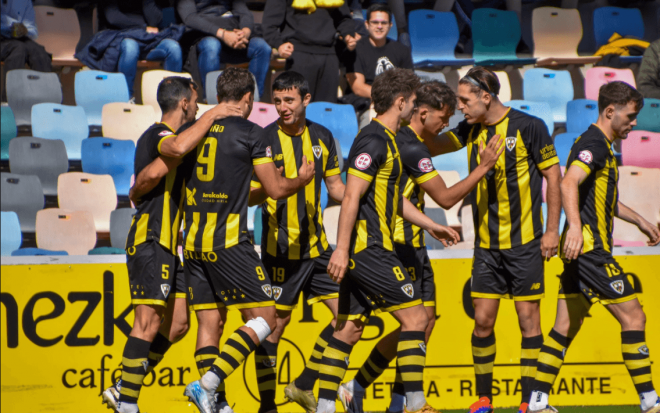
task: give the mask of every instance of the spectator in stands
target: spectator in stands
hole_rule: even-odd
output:
[[[637,83],[638,89],[645,98],[651,98],[660,99],[660,38],[651,43],[644,53],[643,58],[637,78]]]
[[[1,60],[4,64],[4,73],[10,70],[25,68],[26,62],[31,69],[44,72],[52,71],[51,57],[42,46],[33,41],[38,35],[35,19],[35,14],[31,0],[2,0],[1,15],[1,35],[0,44]],[[4,88],[2,100],[6,101]]]
[[[398,42],[387,38],[388,32],[392,25],[392,14],[390,8],[383,4],[372,4],[367,11],[367,19],[365,23],[369,36],[359,40],[355,49],[346,60],[346,77],[354,94],[362,97],[371,99],[371,86],[376,76],[389,69],[396,68],[414,69],[410,49]]]
[[[207,73],[219,70],[221,63],[242,63],[249,62],[249,70],[255,77],[260,97],[263,96],[265,80],[269,69],[272,50],[263,38],[253,36],[254,32],[254,19],[244,0],[177,0],[177,11],[186,26],[204,34],[203,38],[197,43],[198,65],[202,83],[205,87]]]
[[[411,48],[407,25],[407,16],[405,10],[404,0],[387,0],[387,3],[390,8],[392,16],[392,22],[396,23],[397,31],[397,41],[409,48]],[[362,12],[362,8],[369,6],[375,2],[367,0],[351,0],[349,4],[351,11],[352,18],[358,20],[363,20]]]
[[[298,10],[293,7],[293,0],[267,0],[265,7],[262,24],[265,39],[273,48],[277,48],[280,57],[287,59],[285,70],[293,70],[303,75],[308,82],[313,101],[321,101],[336,102],[339,83],[339,62],[335,49],[336,38],[343,39],[348,50],[354,50],[359,39],[355,32],[355,24],[345,3],[337,8],[317,8],[306,10]]]

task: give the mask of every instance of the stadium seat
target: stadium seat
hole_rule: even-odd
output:
[[[644,105],[637,118],[637,124],[634,129],[637,130],[644,130],[652,132],[660,132],[660,99],[646,98],[648,99],[644,99]]]
[[[70,255],[87,255],[89,250],[94,248],[97,239],[96,234],[93,215],[87,211],[72,211],[64,209],[54,208],[42,210],[37,213],[36,230],[36,238],[37,246],[42,249],[61,251],[65,251]]]
[[[218,70],[207,73],[205,81],[205,90],[206,100],[209,105],[218,105],[216,83],[217,85],[217,78],[222,74],[223,70]],[[255,80],[254,98],[254,102],[259,102],[260,98],[258,90],[256,83],[256,78],[252,75],[254,82]]]
[[[0,114],[1,114],[0,122],[1,132],[1,148],[0,157],[3,161],[8,159],[8,150],[10,142],[13,139],[17,136],[17,129],[15,119],[12,111],[10,107],[6,106],[2,106]]]
[[[448,225],[446,219],[445,210],[441,208],[430,208],[425,210],[425,215],[432,219],[435,223],[446,226]],[[425,240],[426,246],[428,250],[441,250],[445,248],[443,244],[439,241],[430,236],[427,231],[424,231]]]
[[[449,171],[453,170],[458,172],[460,180],[465,179],[469,174],[468,163],[467,148],[465,147],[457,151],[437,156],[432,159],[434,168],[440,171]]]
[[[445,210],[445,215],[448,225],[454,227],[461,227],[461,222],[458,216],[462,202],[459,202],[448,210]],[[458,171],[450,170],[438,170],[438,172],[444,181],[447,187],[451,187],[460,181],[460,177]],[[424,199],[426,208],[442,208],[426,193]]]
[[[656,168],[660,169],[660,133],[656,133],[644,131],[634,131],[629,133],[628,138],[622,141],[622,164],[628,166],[636,166],[646,168]]]
[[[500,91],[498,97],[501,102],[511,101],[512,95],[511,86],[508,74],[504,71],[494,71],[493,73],[497,76],[500,84]]]
[[[101,71],[89,70],[79,71],[75,74],[75,88],[74,86],[76,104],[84,108],[87,118],[87,122],[89,126],[99,130],[102,124],[102,109],[105,104],[115,102],[128,102],[129,98],[129,94],[125,76],[121,73],[110,73]]]
[[[120,208],[111,212],[110,217],[110,238],[112,247],[124,249],[126,245],[127,236],[130,229],[133,217],[137,210],[133,208]]]
[[[320,206],[322,210],[326,208],[328,206],[328,202],[329,198],[327,188],[325,184],[325,182],[324,181],[321,185],[319,201],[320,201]]]
[[[58,200],[60,208],[75,211],[86,211],[92,214],[97,232],[109,232],[110,228],[110,217],[111,211],[115,210],[117,206],[117,195],[111,175],[95,175],[79,172],[71,172],[59,176],[58,183]],[[88,248],[85,252],[86,253],[92,248]]]
[[[95,248],[88,251],[88,255],[122,255],[126,254],[126,250],[122,248],[108,247],[97,247],[99,248]]]
[[[532,11],[532,29],[534,45],[534,56],[537,60],[537,66],[547,66],[569,64],[581,64],[594,63],[602,58],[599,56],[578,56],[577,49],[583,35],[582,24],[580,14],[577,9],[566,9],[554,7],[538,7]]]
[[[593,14],[594,34],[597,48],[608,43],[612,35],[616,33],[622,36],[631,36],[639,39],[643,39],[645,30],[643,18],[640,10],[636,8],[601,7],[594,10]],[[622,60],[630,63],[637,62],[641,62],[642,56],[620,56]]]
[[[629,242],[642,242],[646,243],[649,239],[645,234],[641,232],[637,226],[616,217],[614,224],[614,228],[612,237],[617,240]],[[648,202],[640,202],[632,204],[620,199],[624,203],[644,218],[650,222],[653,222],[657,224],[657,216],[660,209],[660,204],[652,204]]]
[[[543,102],[533,102],[525,100],[512,100],[505,103],[505,105],[539,118],[543,120],[548,128],[549,134],[552,135],[554,131],[554,121],[552,111],[549,105]]]
[[[158,120],[152,107],[148,105],[136,105],[116,102],[104,105],[102,113],[102,128],[103,136],[121,140],[131,140],[136,144],[140,136],[152,125]]]
[[[575,141],[580,135],[579,133],[573,133],[569,132],[556,135],[554,142],[555,148],[560,162],[560,166],[567,166],[566,164],[572,147]]]
[[[414,10],[409,13],[408,20],[413,63],[417,67],[448,66],[465,66],[474,64],[474,59],[457,59],[454,53],[459,37],[458,25],[454,14],[450,12],[441,12],[429,10]]]
[[[61,85],[57,74],[40,72],[26,69],[20,69],[7,72],[6,81],[6,89],[8,105],[13,111],[17,126],[31,125],[32,106],[41,103],[55,103],[60,104],[63,98]]]
[[[607,67],[594,67],[587,70],[585,77],[585,98],[596,101],[598,100],[599,90],[602,85],[614,81],[622,81],[627,83],[636,88],[636,84],[634,75],[631,69],[618,69]]]
[[[489,8],[481,8],[473,11],[472,16],[472,30],[474,46],[473,56],[476,65],[513,64],[519,65],[532,64],[537,60],[534,58],[518,58],[516,54],[516,49],[521,38],[521,29],[517,14],[513,11],[505,11]]]
[[[19,249],[22,243],[22,236],[20,226],[19,219],[16,213],[11,211],[2,211],[0,214],[0,228],[1,232],[0,237],[0,256],[11,256],[12,252]]]
[[[528,70],[524,73],[523,90],[524,99],[529,101],[538,102],[545,102],[549,104],[552,111],[553,119],[555,123],[566,123],[567,103],[572,100],[574,96],[573,85],[570,73],[565,70],[553,70],[542,68],[533,68]]]
[[[354,109],[352,105],[346,105],[323,102],[313,102],[308,105],[306,115],[308,119],[325,127],[331,131],[334,138],[338,140],[343,154],[348,155],[351,146],[358,131],[358,124]]]
[[[640,247],[647,246],[646,242],[642,241],[625,241],[614,239],[613,238],[613,243],[614,247]]]
[[[247,119],[261,127],[265,127],[277,120],[279,116],[276,110],[275,105],[265,103],[255,102],[252,111]]]
[[[582,99],[576,99],[567,103],[566,118],[566,128],[567,132],[580,134],[586,131],[592,123],[596,122],[598,118],[598,104],[596,100]]]
[[[39,34],[35,41],[43,46],[47,52],[51,54],[53,59],[61,59],[74,60],[74,55],[76,51],[76,47],[81,37],[81,26],[75,9],[66,9],[47,6],[34,6],[35,16],[35,21]]]
[[[431,72],[419,70],[414,70],[414,72],[422,81],[437,80],[443,83],[446,83],[446,77],[444,73],[440,72]]]
[[[650,203],[651,205],[660,206],[660,169],[652,168],[645,168],[633,166],[621,166],[619,169],[619,181],[618,186],[619,200],[628,206],[634,209],[637,204],[642,203]],[[660,223],[660,212],[659,210],[654,222]]]
[[[32,125],[32,131],[34,136],[47,139],[58,139],[64,142],[69,160],[81,160],[81,145],[83,140],[89,137],[89,129],[87,125],[87,120],[84,109],[78,106],[72,106],[50,103],[35,104],[32,108],[32,118],[40,120]]]
[[[388,32],[387,37],[388,38],[392,40],[397,40],[398,38],[398,33],[396,21],[396,20],[393,14],[392,17],[392,26]],[[367,18],[367,11],[366,9],[362,9],[362,15],[364,20],[368,19]]]
[[[254,244],[256,246],[260,246],[262,237],[263,228],[262,221],[262,208],[260,205],[254,212],[254,228],[253,232]]]
[[[254,214],[258,206],[249,206],[247,215],[248,217],[248,221],[247,225],[248,231],[254,231],[254,220],[257,219]],[[262,218],[260,217],[259,217],[260,220]]]
[[[192,79],[192,76],[188,73],[184,72],[180,73],[163,70],[150,70],[143,73],[141,84],[141,93],[143,105],[148,105],[152,107],[157,118],[160,119],[161,115],[161,111],[157,101],[157,90],[160,83],[165,77],[176,76],[186,77]]]
[[[1,173],[0,184],[1,191],[0,202],[2,211],[12,211],[16,212],[19,218],[22,232],[35,232],[35,227],[36,213],[40,210],[44,208],[44,197],[42,187],[38,177],[33,175],[21,175],[9,173]]]
[[[68,171],[69,166],[68,159],[64,142],[60,140],[53,140],[31,137],[21,137],[11,141],[9,147],[9,160],[10,170],[14,173],[24,175],[34,175],[38,176],[43,189],[44,195],[57,195],[57,181],[59,175]]]
[[[196,114],[196,119],[198,119],[206,112],[214,107],[216,105],[198,103],[198,111]]]
[[[341,209],[341,205],[334,205],[326,208],[323,212],[323,224],[328,243],[334,247],[336,246],[337,240],[338,222]]]
[[[21,248],[16,250],[11,253],[11,256],[23,256],[21,257],[30,256],[68,256],[68,253],[65,251],[57,251],[49,250],[38,248]]]
[[[128,196],[130,188],[130,181],[134,171],[135,149],[135,144],[131,141],[124,141],[107,138],[93,138],[84,140],[82,144],[82,166],[83,172],[98,175],[103,175],[107,174],[112,176],[115,186],[118,195]]]

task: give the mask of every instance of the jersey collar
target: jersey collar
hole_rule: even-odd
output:
[[[604,140],[608,147],[610,151],[610,154],[613,156],[612,146],[613,142],[609,142],[611,141],[607,138],[607,136],[600,126],[599,127],[596,123],[592,123],[592,127],[593,125],[602,135],[603,140]]]
[[[175,132],[173,128],[166,123],[164,122],[156,122],[159,124],[165,125],[169,130],[170,128],[170,131]]]
[[[388,131],[389,131],[392,136],[393,136],[397,135],[388,127],[382,123],[379,119],[375,118],[372,119],[372,120],[377,122]]]
[[[420,142],[424,143],[424,139],[420,137],[417,133],[412,127],[411,125],[407,125],[408,128],[413,132],[416,137]]]
[[[279,129],[281,131],[286,135],[291,137],[298,136],[302,136],[306,132],[308,128],[307,124],[306,123],[301,133],[293,135],[292,135],[285,131],[283,129],[279,122],[279,118],[276,122]]]
[[[510,113],[511,109],[511,107],[509,107],[507,111],[505,113],[499,120],[492,124],[482,123],[486,126],[493,126],[498,124],[504,120]]]

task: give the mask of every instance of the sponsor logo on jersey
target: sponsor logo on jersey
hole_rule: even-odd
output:
[[[639,353],[640,353],[647,356],[649,355],[649,350],[647,346],[648,345],[643,345],[638,349]]]
[[[190,189],[186,187],[186,193],[187,205],[190,206],[195,206],[197,205],[195,199],[196,188],[193,188],[191,191]]]
[[[203,193],[202,197],[205,198],[228,199],[228,195],[223,193],[216,193],[210,192],[212,193]]]
[[[506,147],[508,151],[512,151],[515,148],[516,144],[516,137],[506,137],[505,141]]]
[[[419,346],[422,351],[426,354],[426,344],[424,343],[419,343]]]
[[[284,159],[284,155],[282,154],[277,154],[272,158],[276,161],[279,161]]]
[[[360,170],[366,170],[371,164],[372,160],[370,155],[366,153],[362,153],[356,158],[355,163],[355,167]]]
[[[273,286],[272,289],[273,297],[276,301],[280,298],[283,289],[280,287]]]
[[[320,158],[322,154],[322,150],[321,146],[314,146],[312,147],[314,155],[318,160]]]
[[[167,284],[161,284],[161,290],[165,298],[167,298],[169,294],[171,286]]]
[[[410,284],[405,284],[405,285],[401,287],[402,291],[411,298],[412,298],[414,294],[414,290],[413,285],[409,283]]]
[[[610,283],[611,288],[617,293],[621,295],[623,294],[624,290],[624,285],[623,281],[619,280],[618,280]]]
[[[266,156],[268,157],[272,157],[272,153],[271,146],[268,146],[266,149]]]
[[[265,367],[269,367],[272,368],[276,367],[276,357],[269,357],[271,358],[264,359],[262,362]]]
[[[432,162],[429,158],[424,158],[419,161],[418,166],[419,170],[426,173],[433,171],[434,168]]]
[[[578,155],[579,160],[586,164],[590,164],[593,160],[593,156],[591,152],[588,150],[582,150]]]
[[[269,284],[264,284],[266,285],[262,285],[262,289],[264,292],[268,297],[272,297],[272,292],[271,285]]]
[[[175,134],[171,131],[168,130],[164,131],[163,131],[158,134],[158,135],[162,137],[171,135]]]

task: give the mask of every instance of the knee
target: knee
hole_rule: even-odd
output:
[[[254,47],[257,54],[264,55],[270,55],[272,52],[272,48],[264,39],[257,37],[250,39],[251,46]]]
[[[496,316],[483,312],[479,312],[475,314],[475,332],[477,336],[481,337],[485,337],[491,334],[493,330],[496,320]]]
[[[645,331],[646,317],[644,311],[639,307],[634,311],[622,318],[621,322],[622,330],[625,331]]]
[[[189,330],[189,324],[187,319],[183,320],[175,320],[172,325],[170,333],[170,341],[174,342],[177,341],[184,336]]]
[[[165,39],[160,43],[164,46],[167,53],[169,57],[180,59],[181,59],[182,55],[181,47],[180,46],[178,42],[172,39]]]
[[[222,47],[220,41],[214,37],[206,37],[199,42],[198,48],[200,55],[204,54],[205,55],[213,55],[217,56],[220,52]]]
[[[138,43],[132,39],[126,38],[121,41],[120,50],[122,57],[127,58],[133,58],[137,60],[139,56],[139,52],[140,52]]]

